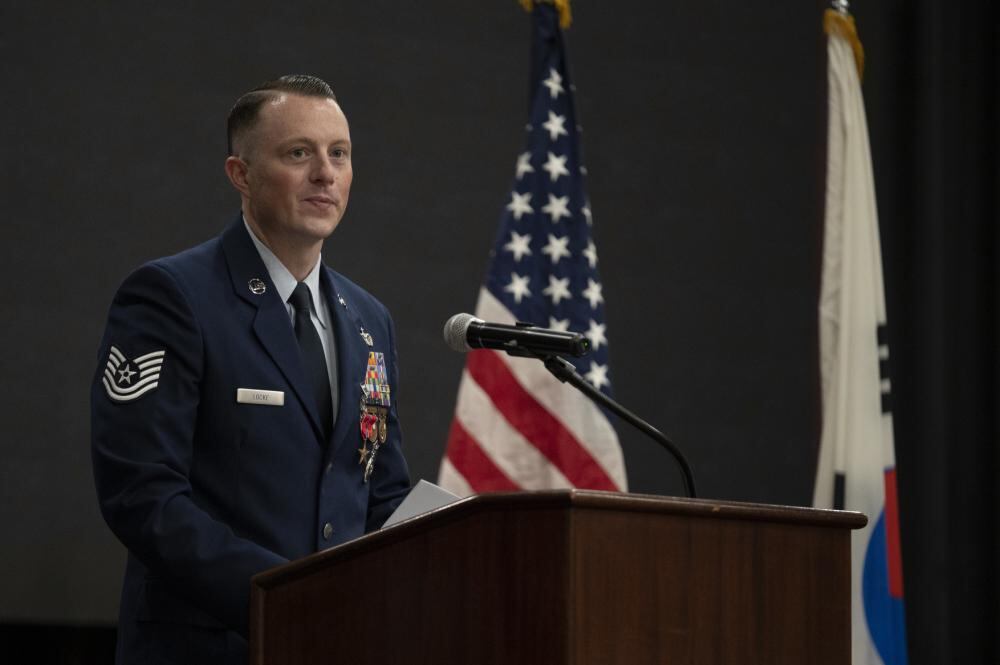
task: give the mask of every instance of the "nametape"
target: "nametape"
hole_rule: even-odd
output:
[[[284,391],[277,391],[256,389],[238,388],[236,398],[238,403],[279,406],[283,406],[284,402]]]

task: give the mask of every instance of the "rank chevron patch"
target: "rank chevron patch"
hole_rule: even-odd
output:
[[[146,354],[129,361],[121,351],[112,345],[109,354],[109,358],[104,372],[103,383],[107,393],[112,400],[119,402],[126,402],[134,400],[151,391],[157,387],[162,365],[166,352],[162,350]]]

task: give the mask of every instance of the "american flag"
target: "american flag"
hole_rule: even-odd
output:
[[[551,4],[536,4],[533,11],[531,105],[525,149],[517,156],[514,179],[476,308],[476,317],[501,324],[524,320],[543,327],[582,332],[593,346],[590,355],[573,361],[577,369],[593,386],[611,395],[604,299],[592,231],[592,212],[583,188],[586,171],[582,163],[577,120],[557,11]],[[478,350],[470,352],[461,378],[455,414],[439,476],[440,485],[459,495],[490,491],[571,487],[623,491],[627,489],[624,463],[617,435],[604,412],[576,390],[555,380],[538,360],[511,357],[500,351]]]

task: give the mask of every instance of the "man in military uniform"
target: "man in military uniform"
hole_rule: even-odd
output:
[[[230,114],[226,174],[241,196],[241,213],[218,237],[182,253],[145,264],[126,279],[112,302],[92,390],[92,448],[96,486],[104,519],[129,551],[121,601],[117,657],[118,663],[246,663],[250,579],[255,573],[346,541],[380,527],[410,487],[396,411],[397,362],[393,323],[385,307],[368,293],[321,262],[322,245],[344,214],[353,177],[348,121],[326,82],[310,76],[285,76],[240,97]]]

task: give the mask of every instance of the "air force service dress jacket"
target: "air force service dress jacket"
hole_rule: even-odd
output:
[[[240,217],[217,238],[175,256],[147,263],[127,278],[112,302],[92,391],[92,451],[96,486],[103,517],[129,552],[121,599],[117,659],[119,663],[245,662],[250,577],[260,571],[352,539],[380,527],[410,488],[396,411],[397,364],[393,324],[386,308],[363,289],[323,265],[320,279],[335,331],[339,404],[332,435],[325,438],[300,356],[291,320]],[[365,483],[360,416],[365,383],[383,382],[381,399],[388,401],[386,442],[380,446],[370,478]],[[251,389],[240,401],[238,389]]]

